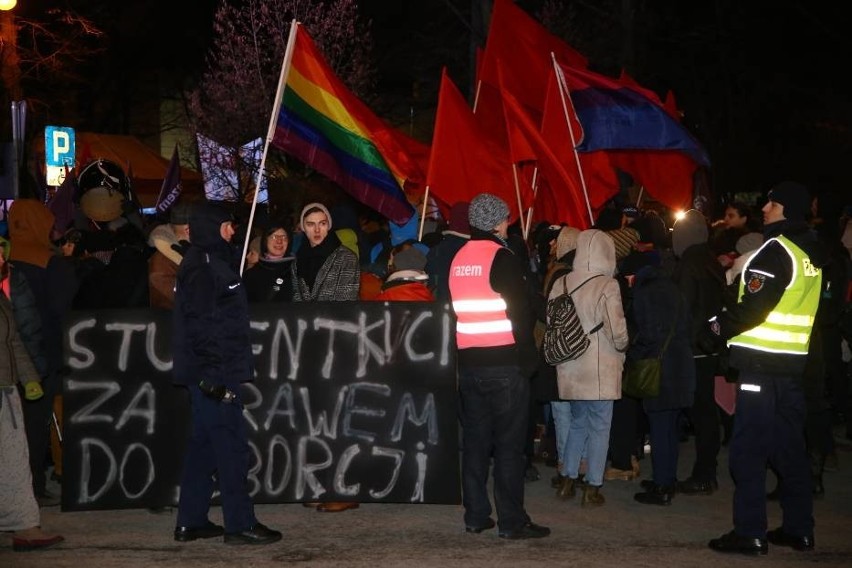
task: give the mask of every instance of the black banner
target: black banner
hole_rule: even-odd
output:
[[[251,326],[256,379],[242,387],[252,457],[249,478],[250,491],[256,503],[353,500],[361,502],[460,503],[458,430],[454,339],[447,307],[436,303],[350,303],[253,305]],[[66,326],[65,353],[72,374],[64,379],[64,417],[62,510],[85,510],[154,507],[177,504],[183,454],[191,420],[187,389],[171,385],[171,313],[148,310],[106,310],[73,313]]]

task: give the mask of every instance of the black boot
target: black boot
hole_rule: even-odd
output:
[[[637,493],[634,496],[634,500],[643,504],[650,504],[663,506],[667,506],[671,505],[675,490],[674,486],[665,486],[655,485],[643,492]]]

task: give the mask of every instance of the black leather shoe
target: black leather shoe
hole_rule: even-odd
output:
[[[768,547],[767,540],[763,538],[746,537],[738,535],[732,530],[718,538],[709,541],[708,545],[711,549],[719,552],[749,555],[766,555],[768,551]]]
[[[782,527],[778,528],[767,532],[767,541],[775,545],[789,547],[799,551],[810,551],[814,549],[815,543],[813,535],[799,537],[790,535],[784,531]]]
[[[249,544],[250,545],[264,545],[273,543],[279,541],[282,537],[282,533],[278,531],[270,529],[258,521],[251,529],[236,533],[225,533],[224,538],[224,543],[228,544],[237,545]]]
[[[484,524],[480,526],[475,526],[467,525],[464,530],[468,533],[473,533],[477,534],[481,533],[486,530],[490,530],[496,526],[495,520],[488,518]]]
[[[499,538],[514,540],[520,539],[543,538],[549,536],[551,532],[550,528],[535,524],[531,521],[527,521],[524,525],[516,529],[508,531],[502,531],[498,533]]]
[[[716,480],[708,481],[700,481],[691,477],[683,481],[677,482],[677,492],[689,495],[712,495],[718,488],[718,484]]]
[[[671,505],[674,492],[673,486],[665,486],[655,485],[652,489],[642,492],[634,494],[634,500],[643,504],[650,504],[663,506],[667,506]]]
[[[653,480],[649,479],[644,479],[646,480],[641,480],[640,485],[641,488],[646,491],[650,491],[654,490],[657,486],[657,485]]]
[[[179,526],[174,529],[174,540],[181,542],[187,542],[199,539],[204,539],[216,537],[223,535],[224,531],[223,527],[208,521],[206,525],[199,527],[193,527]]]

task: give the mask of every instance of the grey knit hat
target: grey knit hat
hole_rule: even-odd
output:
[[[409,270],[424,271],[427,261],[426,256],[413,246],[409,248],[394,254],[392,262],[395,269],[398,270]]]
[[[313,202],[306,205],[302,210],[300,217],[300,225],[304,231],[304,224],[305,218],[307,214],[310,210],[319,210],[323,212],[326,216],[328,220],[328,227],[330,231],[332,227],[332,218],[330,213],[327,207],[321,203],[317,202]]]
[[[483,231],[490,232],[499,224],[507,219],[509,215],[509,208],[505,201],[495,195],[487,193],[481,193],[472,199],[469,209],[469,220],[471,227],[479,229]]]

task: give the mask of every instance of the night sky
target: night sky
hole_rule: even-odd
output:
[[[846,192],[850,179],[846,163],[852,155],[852,92],[843,76],[848,54],[852,52],[843,3],[780,0],[770,3],[723,0],[712,2],[684,2],[676,0],[635,1],[632,76],[661,95],[671,88],[684,114],[684,123],[708,149],[713,165],[713,183],[721,193],[764,190],[773,182],[786,178],[795,178],[820,191]],[[372,20],[381,112],[400,114],[415,106],[417,113],[434,113],[441,65],[447,65],[454,80],[461,86],[469,84],[469,28],[462,20],[470,11],[470,0],[360,0],[361,11]],[[123,62],[127,74],[158,68],[180,77],[195,74],[206,50],[216,0],[195,0],[186,4],[163,0],[108,2],[102,0],[75,0],[72,5],[102,20],[110,33],[109,45]],[[622,62],[621,0],[604,0],[591,4],[565,1],[570,10],[571,44],[587,55],[596,70],[616,75]],[[20,14],[37,14],[56,0],[19,0]],[[542,0],[517,2],[530,13],[538,12]]]

